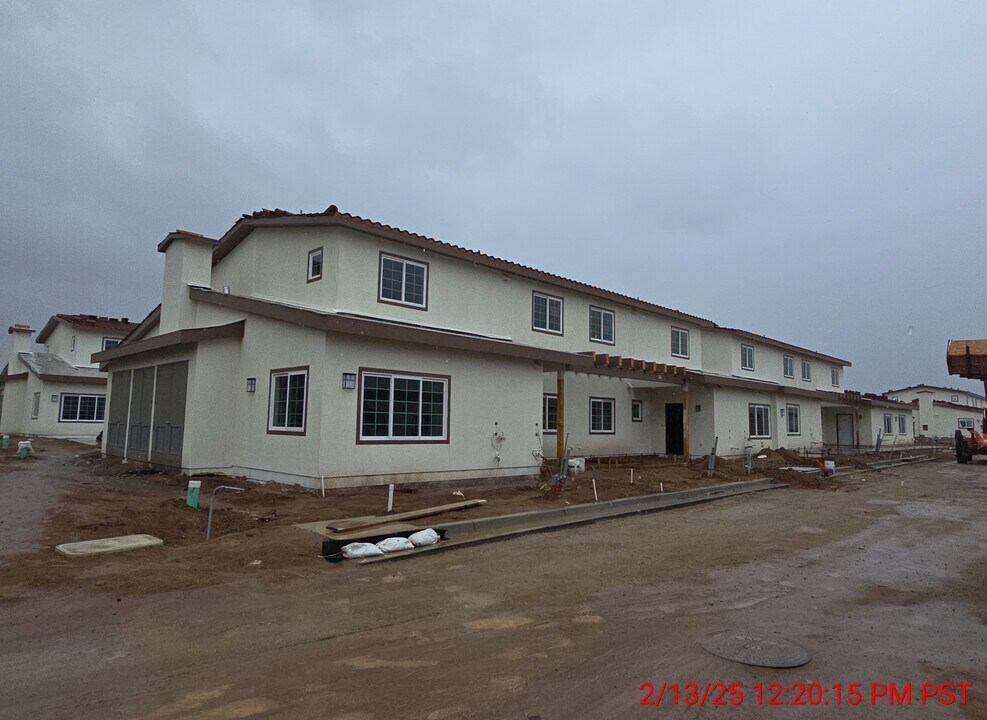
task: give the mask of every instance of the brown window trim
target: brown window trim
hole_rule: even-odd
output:
[[[104,423],[106,419],[107,408],[105,399],[107,394],[89,393],[59,393],[58,397],[57,422],[68,424],[85,424]],[[82,397],[104,397],[104,418],[96,420],[62,420],[62,413],[63,398],[67,396]]]
[[[591,342],[611,346],[615,346],[616,334],[616,312],[612,310],[598,306],[590,305],[589,308],[590,315],[589,322],[589,342]],[[612,328],[614,340],[610,341],[600,339],[594,339],[591,334],[592,332],[591,315],[593,310],[610,313],[613,319]],[[601,317],[601,334],[602,332],[602,315]]]
[[[320,246],[309,251],[307,257],[306,271],[307,283],[318,281],[322,279],[324,271],[324,263],[325,259],[324,246]],[[311,262],[312,258],[316,253],[320,254],[320,268],[317,276],[310,276]]]
[[[429,289],[431,276],[430,263],[420,260],[416,260],[392,253],[380,250],[378,259],[377,298],[378,303],[398,306],[421,311],[428,311],[429,307]],[[385,256],[393,259],[420,265],[425,267],[425,280],[424,305],[418,305],[401,301],[394,300],[382,297],[382,268],[383,260]]]
[[[442,374],[366,367],[358,367],[357,400],[357,418],[355,438],[356,445],[434,445],[449,444],[451,437],[451,376]],[[365,373],[369,373],[394,376],[394,375],[415,377],[423,379],[445,380],[446,385],[445,418],[445,439],[417,439],[401,440],[387,439],[377,440],[361,438],[362,417],[363,381]]]
[[[632,399],[631,404],[631,418],[632,422],[643,422],[643,401],[636,399]],[[640,413],[639,417],[635,418],[634,415],[634,408],[637,407],[640,409]]]
[[[268,435],[295,436],[305,436],[307,432],[307,416],[309,408],[310,366],[301,366],[272,369],[269,374],[268,391],[268,405],[265,424]],[[302,430],[275,429],[270,428],[272,419],[271,414],[273,395],[273,375],[292,372],[305,372],[306,376],[303,421]]]
[[[588,427],[590,435],[615,435],[617,422],[616,411],[616,397],[605,397],[591,396],[587,399],[589,403],[588,408],[589,412],[588,419]],[[592,426],[592,404],[594,400],[599,401],[609,401],[612,405],[611,419],[612,421],[612,430],[608,431],[602,430],[593,431]]]
[[[553,435],[553,436],[558,434],[557,426],[554,430],[545,429],[543,421],[542,433],[544,435]],[[545,398],[550,397],[558,399],[558,393],[543,393],[543,409],[544,407],[544,402]],[[543,420],[544,422],[544,412],[543,414]]]
[[[558,337],[564,337],[564,322],[565,318],[564,301],[563,297],[536,290],[532,290],[531,305],[531,327],[532,331],[547,334]],[[535,327],[534,322],[534,300],[535,296],[539,296],[559,300],[561,305],[560,314],[560,324],[561,330],[557,332],[552,330],[539,328]]]

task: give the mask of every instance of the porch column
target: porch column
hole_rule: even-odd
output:
[[[557,459],[560,465],[560,470],[565,452],[565,383],[564,378],[565,370],[564,368],[557,371],[557,420],[556,451]]]
[[[690,456],[690,434],[689,411],[689,390],[687,382],[682,385],[683,409],[683,455],[687,460]]]

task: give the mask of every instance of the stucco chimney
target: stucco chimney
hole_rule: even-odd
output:
[[[27,370],[27,366],[23,363],[18,354],[32,351],[33,340],[32,336],[35,331],[28,324],[15,324],[7,328],[7,332],[12,336],[11,341],[12,345],[10,357],[8,363],[8,374],[18,374]]]
[[[165,253],[165,261],[159,329],[161,334],[195,326],[195,304],[189,297],[189,284],[210,287],[211,280],[212,254],[216,241],[194,233],[178,230],[168,235],[158,246],[159,252]]]

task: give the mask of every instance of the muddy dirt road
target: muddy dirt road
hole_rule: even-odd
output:
[[[776,490],[675,510],[371,566],[323,563],[314,556],[318,541],[289,527],[259,528],[248,541],[145,551],[173,573],[163,592],[138,582],[139,592],[129,592],[120,578],[125,560],[97,559],[57,576],[58,582],[32,583],[28,565],[15,574],[2,573],[21,556],[7,553],[0,564],[0,718],[295,718],[329,720],[480,718],[962,718],[987,718],[987,463],[964,465],[932,463],[861,476],[838,490]],[[786,638],[810,650],[811,663],[795,670],[758,669],[717,658],[698,647],[698,640],[730,629]],[[644,682],[743,682],[744,702],[734,706],[641,706]],[[813,681],[826,688],[860,682],[864,692],[860,705],[836,704],[832,689],[824,706],[758,706],[753,683]],[[917,686],[922,683],[971,683],[964,704],[919,706]],[[43,527],[19,527],[39,514],[37,505],[3,517],[5,537],[17,537],[18,548],[45,542]],[[886,697],[871,703],[872,683],[915,684],[912,706],[889,706]],[[42,550],[30,566],[43,577],[46,565],[70,562]],[[68,489],[71,464],[53,464],[43,472],[45,489],[64,471]],[[294,550],[251,566],[269,541]],[[13,503],[9,484],[17,473],[0,472],[0,501]],[[211,572],[212,557],[222,558],[224,573]],[[154,573],[153,562],[143,562],[140,573]]]

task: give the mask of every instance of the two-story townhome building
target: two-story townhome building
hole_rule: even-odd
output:
[[[124,318],[120,319],[91,315],[55,314],[38,334],[36,342],[44,346],[43,351],[34,351],[33,329],[27,324],[15,324],[8,328],[12,341],[12,350],[8,363],[0,377],[2,400],[0,407],[0,430],[3,434],[43,437],[75,438],[93,440],[103,428],[105,416],[105,388],[108,376],[91,359],[92,354],[116,346],[137,325]]]
[[[951,388],[920,384],[885,392],[885,397],[902,402],[912,403],[916,406],[915,435],[931,438],[952,438],[957,430],[980,429],[984,419],[985,407],[985,397],[975,392]]]
[[[308,215],[266,210],[242,218],[218,241],[180,230],[168,235],[157,247],[165,256],[162,302],[120,346],[93,355],[110,376],[105,452],[200,472],[220,471],[276,481],[337,485],[536,474],[543,459],[561,456],[566,440],[574,455],[663,454],[702,456],[718,440],[721,454],[741,454],[745,447],[823,447],[827,432],[837,438],[836,409],[854,413],[854,401],[843,389],[846,360],[714,323],[699,317],[343,213],[333,207]]]

